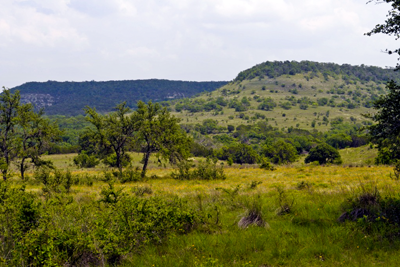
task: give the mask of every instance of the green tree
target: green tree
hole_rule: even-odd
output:
[[[386,3],[391,5],[391,10],[388,11],[387,18],[384,24],[378,24],[369,32],[365,34],[369,36],[374,34],[381,33],[389,35],[394,35],[397,41],[400,36],[400,0],[371,0],[367,3],[373,2],[380,3]],[[400,60],[400,49],[396,49],[392,50],[387,48],[386,52],[390,55],[395,54],[399,55]],[[398,64],[396,69],[398,70],[400,69],[400,65]]]
[[[220,149],[221,150],[216,151],[215,156],[219,159],[224,160],[228,160],[228,165],[230,160],[232,163],[245,164],[254,164],[258,162],[259,160],[259,156],[256,152],[252,147],[248,145],[243,143],[238,143],[240,144],[233,144],[229,146],[225,146]]]
[[[275,108],[277,104],[276,103],[271,97],[267,97],[269,98],[264,99],[262,103],[258,106],[258,109],[263,110],[269,111],[273,110],[274,106]]]
[[[7,88],[3,87],[3,92],[0,96],[0,169],[4,180],[6,180],[9,174],[9,168],[12,161],[17,155],[17,145],[15,131],[16,131],[17,117],[18,108],[20,104],[20,95],[18,91],[13,95]]]
[[[388,82],[387,87],[390,93],[382,97],[373,103],[374,109],[378,110],[375,115],[365,115],[372,119],[376,124],[369,127],[368,128],[374,142],[378,144],[379,153],[376,162],[379,163],[390,163],[399,159],[400,159],[400,139],[399,135],[400,131],[400,87],[393,80]],[[369,32],[365,34],[369,36],[374,34],[381,33],[395,36],[396,40],[400,37],[400,0],[371,0],[367,3],[374,2],[391,4],[391,8],[388,12],[387,18],[383,24],[378,24]],[[400,57],[400,49],[398,48],[393,50],[388,49],[385,51],[389,54],[396,54]],[[400,70],[400,65],[397,64],[396,70]]]
[[[341,157],[339,153],[336,149],[329,145],[325,143],[322,143],[311,149],[308,155],[305,159],[305,163],[309,163],[311,162],[318,161],[320,165],[321,164],[332,163],[341,164],[342,162]]]
[[[378,162],[388,164],[400,158],[400,107],[400,86],[393,81],[391,81],[386,85],[389,92],[387,95],[382,96],[375,102],[373,107],[378,111],[373,115],[365,115],[373,120],[375,124],[368,127],[369,132],[372,137],[372,141],[378,145],[379,153],[378,157],[382,157]],[[383,160],[383,158],[389,159],[391,160]]]
[[[297,151],[295,147],[291,144],[286,142],[283,140],[278,140],[272,144],[266,145],[263,147],[262,152],[266,157],[270,158],[273,163],[278,164],[284,164],[288,163],[293,162],[297,159]]]
[[[32,104],[21,104],[19,90],[13,94],[7,89],[3,87],[4,91],[0,96],[0,169],[5,181],[9,175],[10,165],[17,160],[16,164],[19,167],[22,179],[24,179],[24,174],[29,165],[26,161],[29,158],[36,167],[45,164],[50,164],[50,162],[41,160],[40,156],[49,150],[54,143],[59,140],[61,132],[56,124],[51,122],[47,119],[43,118],[43,111],[35,113]]]
[[[348,147],[352,144],[352,137],[344,133],[337,133],[339,134],[334,134],[327,138],[326,143],[337,149],[342,149]]]
[[[115,164],[121,175],[124,162],[131,160],[127,154],[126,155],[127,150],[132,144],[135,131],[135,121],[132,116],[127,115],[130,110],[126,105],[126,101],[116,106],[115,111],[106,115],[98,114],[95,109],[88,107],[85,108],[85,112],[87,117],[87,120],[93,124],[94,129],[89,129],[86,135],[89,140],[95,140],[99,145],[99,149],[104,152],[112,153],[111,157],[106,158],[111,165],[115,160]],[[98,149],[96,153],[101,154]]]
[[[31,163],[38,167],[44,165],[51,165],[51,162],[42,160],[40,156],[49,150],[56,142],[60,141],[60,137],[62,133],[55,122],[52,123],[47,119],[43,117],[43,110],[39,111],[38,113],[34,112],[34,107],[30,104],[23,105],[20,105],[17,110],[17,115],[16,122],[18,126],[16,130],[17,152],[17,161],[22,179],[25,179],[25,172],[29,165],[26,161],[27,159],[31,159]]]
[[[190,145],[192,141],[180,127],[178,123],[179,119],[171,115],[168,110],[157,103],[153,104],[151,101],[146,104],[140,100],[137,105],[138,107],[131,117],[134,122],[136,134],[136,141],[143,155],[143,166],[141,176],[145,177],[150,155],[156,152],[159,157],[172,163],[186,159],[190,153]]]

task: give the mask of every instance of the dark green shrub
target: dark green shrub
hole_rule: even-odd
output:
[[[378,190],[375,188],[372,190],[364,190],[359,194],[357,194],[347,199],[342,205],[342,209],[344,211],[338,220],[341,222],[348,220],[356,222],[356,225],[363,231],[369,234],[376,234],[380,237],[391,238],[399,238],[400,234],[400,199],[395,197],[381,197]]]
[[[227,160],[230,158],[232,159],[234,163],[243,164],[254,164],[258,162],[259,158],[259,156],[254,149],[250,146],[246,144],[240,143],[242,144],[234,144],[229,146],[225,146],[215,153],[216,157],[221,160]]]
[[[112,154],[110,155],[104,159],[103,160],[104,164],[105,164],[111,167],[118,167],[117,164],[117,158],[115,154]],[[126,167],[130,165],[132,160],[130,156],[128,154],[124,154],[123,158],[121,160],[122,167]]]
[[[134,169],[130,168],[125,170],[121,173],[117,171],[118,172],[113,172],[113,175],[120,180],[121,183],[134,182],[136,182],[142,180],[141,174],[138,168]]]
[[[73,160],[74,164],[80,168],[92,168],[96,166],[100,163],[100,160],[97,159],[96,156],[92,155],[87,155],[85,151],[83,150],[81,153],[74,157]]]
[[[309,163],[311,162],[318,161],[320,165],[321,164],[325,164],[329,163],[340,164],[342,163],[341,157],[339,153],[336,149],[329,145],[325,143],[321,143],[315,147],[310,150],[309,154],[305,159],[305,163]]]
[[[298,158],[298,156],[296,148],[291,144],[281,139],[272,144],[263,146],[262,150],[262,154],[267,157],[270,158],[273,163],[278,164],[285,164],[293,162]]]
[[[263,169],[267,170],[271,170],[272,171],[276,169],[270,162],[268,159],[268,158],[263,157],[261,160],[260,168]]]

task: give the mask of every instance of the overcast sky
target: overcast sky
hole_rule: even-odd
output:
[[[279,60],[308,60],[321,62],[348,63],[354,65],[396,66],[396,57],[382,53],[384,49],[397,47],[393,37],[378,35],[370,37],[362,35],[379,23],[383,23],[390,6],[386,4],[366,4],[367,0],[0,0],[0,86],[12,87],[31,81],[90,81],[123,80],[157,78],[162,79],[201,81],[232,80],[241,71],[261,62]]]

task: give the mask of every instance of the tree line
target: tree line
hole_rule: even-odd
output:
[[[299,62],[295,61],[267,61],[244,71],[240,72],[233,82],[239,82],[256,78],[262,78],[266,77],[271,78],[275,78],[284,75],[294,75],[300,73],[310,73],[308,78],[318,77],[320,72],[325,79],[329,81],[329,77],[334,77],[342,74],[344,80],[350,81],[354,80],[364,82],[374,81],[375,82],[386,82],[390,80],[399,81],[399,76],[393,72],[393,69],[384,69],[379,67],[362,65],[358,66],[353,66],[348,64],[322,63],[307,61],[303,61]]]
[[[81,142],[82,152],[98,156],[111,166],[117,167],[121,175],[123,166],[128,165],[131,159],[127,151],[137,151],[143,154],[141,177],[145,177],[148,164],[151,155],[156,154],[159,161],[165,160],[171,163],[176,163],[187,158],[189,155],[191,140],[189,136],[181,129],[178,123],[179,119],[171,115],[167,109],[156,103],[138,101],[137,108],[133,113],[129,114],[130,110],[124,102],[116,106],[115,111],[105,115],[101,115],[93,108],[88,107],[84,109],[87,116],[87,120],[93,124],[94,128],[88,128],[86,132],[82,135]]]
[[[80,137],[81,154],[76,161],[79,165],[79,159],[92,156],[92,161],[96,162],[98,157],[110,165],[117,168],[122,174],[122,168],[132,161],[127,151],[137,151],[143,153],[143,165],[141,176],[145,177],[150,156],[155,153],[160,161],[164,160],[175,163],[188,157],[190,149],[191,139],[181,128],[178,124],[179,120],[170,114],[168,110],[157,103],[138,101],[136,110],[132,114],[125,101],[116,106],[113,112],[103,115],[97,112],[95,108],[85,107],[86,119],[93,127],[87,127]],[[37,168],[45,166],[53,168],[52,162],[43,160],[41,156],[49,152],[56,144],[60,143],[63,132],[58,126],[56,121],[51,122],[49,118],[44,117],[44,110],[36,112],[32,104],[21,104],[20,92],[16,91],[13,95],[8,89],[4,88],[4,92],[0,96],[0,170],[4,180],[10,177],[12,164],[17,166],[22,179],[24,179],[26,170],[32,166]]]

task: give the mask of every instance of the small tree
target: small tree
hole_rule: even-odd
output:
[[[258,162],[259,160],[259,156],[254,149],[250,146],[246,144],[242,143],[238,144],[234,144],[229,146],[225,146],[220,149],[221,150],[216,151],[215,156],[219,159],[224,160],[228,160],[228,164],[230,163],[229,162],[241,164],[254,164]]]
[[[369,133],[372,137],[372,141],[378,145],[379,152],[377,162],[387,164],[394,162],[400,158],[400,86],[393,81],[391,81],[386,85],[389,92],[387,95],[381,97],[376,101],[374,103],[374,108],[378,111],[373,115],[364,115],[370,118],[376,123],[373,125],[368,127]],[[385,157],[388,160],[384,160]]]
[[[273,163],[278,164],[284,164],[294,162],[298,157],[296,148],[291,144],[286,142],[283,140],[278,140],[272,144],[268,144],[263,146],[262,150],[262,154],[268,158],[270,158]]]
[[[3,87],[4,91],[0,96],[0,169],[5,181],[9,175],[9,168],[11,163],[18,159],[17,166],[19,167],[22,179],[24,179],[24,174],[29,165],[25,160],[30,159],[33,164],[37,166],[50,163],[40,159],[41,155],[50,149],[51,145],[59,139],[61,132],[55,123],[50,123],[48,119],[43,118],[43,111],[35,113],[32,104],[20,104],[20,95],[18,90],[13,94],[7,89]]]
[[[31,162],[36,166],[48,165],[52,162],[40,160],[40,156],[49,150],[55,142],[59,141],[62,131],[60,131],[56,122],[52,123],[47,119],[43,117],[44,112],[42,110],[37,113],[34,112],[34,107],[30,104],[26,104],[18,107],[16,122],[18,126],[16,133],[18,147],[17,152],[17,164],[20,170],[21,178],[24,179],[24,174],[29,165],[26,160],[31,158]]]
[[[178,123],[179,119],[172,116],[166,108],[157,103],[153,104],[151,101],[146,104],[139,100],[137,110],[132,115],[132,121],[134,121],[134,128],[136,132],[136,143],[143,154],[143,166],[141,176],[145,177],[148,164],[151,154],[156,153],[162,158],[172,163],[185,159],[189,156],[190,152],[191,139],[186,134],[180,127]]]
[[[20,96],[18,90],[14,95],[10,93],[10,91],[3,86],[3,92],[0,96],[0,169],[4,180],[6,180],[9,173],[9,167],[12,161],[17,155],[16,151],[17,143],[15,132],[16,128],[16,124],[17,112],[20,102]]]
[[[329,145],[325,143],[321,143],[315,147],[310,150],[309,154],[305,159],[305,163],[309,163],[311,162],[318,161],[320,165],[321,164],[331,163],[340,164],[342,163],[341,157],[339,153],[336,149]]]
[[[126,101],[118,105],[117,105],[114,112],[107,115],[101,115],[96,112],[96,110],[88,107],[85,108],[85,112],[87,116],[87,120],[95,126],[95,130],[90,130],[86,134],[90,140],[96,140],[101,150],[113,153],[115,157],[115,164],[121,175],[124,160],[126,160],[127,156],[126,152],[128,147],[132,144],[133,138],[135,132],[134,125],[134,121],[132,116],[126,116],[130,110],[126,105]],[[96,152],[100,154],[100,151]]]

